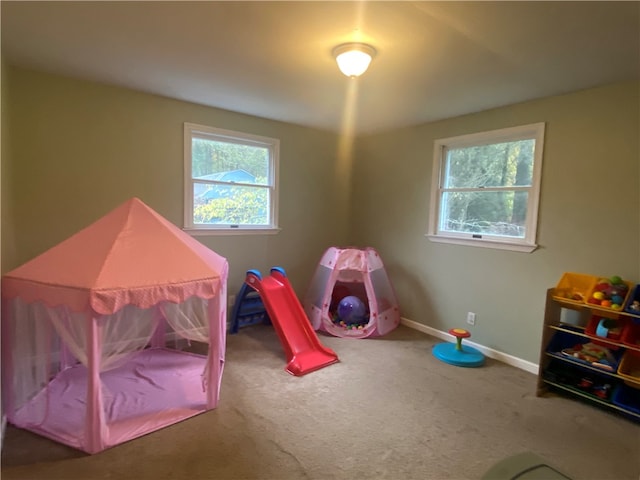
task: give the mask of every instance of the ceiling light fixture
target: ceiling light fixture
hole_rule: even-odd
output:
[[[357,77],[365,73],[372,59],[376,55],[376,50],[370,45],[362,43],[345,43],[334,48],[333,53],[339,68],[343,74],[349,77]]]

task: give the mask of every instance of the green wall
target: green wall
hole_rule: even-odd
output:
[[[639,134],[640,84],[634,81],[547,98],[419,126],[359,138],[353,174],[352,242],[370,244],[379,250],[398,294],[402,316],[442,331],[455,327],[466,327],[466,313],[471,310],[477,314],[476,326],[471,327],[472,341],[537,364],[541,336],[546,289],[555,285],[565,271],[608,276],[615,274],[640,283],[640,225],[638,212],[640,201],[638,183],[640,179]],[[426,237],[434,143],[435,139],[538,122],[546,122],[537,250],[529,254],[481,248],[432,243]]]
[[[0,164],[0,250],[2,254],[0,258],[0,269],[4,272],[4,267],[7,263],[5,256],[9,258],[15,257],[15,246],[12,210],[9,206],[12,204],[11,199],[12,185],[10,181],[11,169],[12,164],[10,146],[11,134],[9,117],[10,107],[10,81],[7,68],[4,57],[1,57],[0,72],[1,72],[0,85],[0,111],[1,115],[0,122],[1,127],[0,136],[0,154],[2,160]]]
[[[347,237],[347,219],[344,165],[336,159],[339,140],[335,134],[99,84],[9,67],[5,75],[10,79],[9,118],[11,126],[10,151],[3,151],[3,205],[14,214],[3,218],[3,240],[13,235],[14,241],[2,242],[3,273],[16,267],[80,230],[131,197],[136,196],[177,226],[183,226],[183,122],[189,122],[280,139],[280,233],[273,235],[197,236],[198,240],[228,259],[230,264],[229,294],[237,292],[243,282],[246,270],[253,268],[265,271],[276,264],[285,268],[298,294],[304,293],[318,259],[328,246],[343,243]]]
[[[471,328],[474,342],[537,363],[546,289],[554,285],[565,271],[621,276],[640,283],[640,239],[639,82],[624,83],[547,98],[438,122],[357,138],[353,173],[347,140],[335,134],[94,83],[65,78],[2,65],[2,271],[7,272],[69,236],[135,195],[178,226],[182,226],[183,170],[183,122],[191,122],[281,139],[280,180],[280,231],[277,235],[211,236],[196,238],[230,261],[229,293],[237,292],[248,268],[267,270],[275,264],[285,267],[299,296],[304,293],[320,255],[330,245],[375,246],[381,254],[399,298],[403,317],[442,331],[465,325],[466,311],[477,312],[477,324]],[[540,247],[531,254],[431,243],[426,236],[434,139],[537,122],[546,122],[538,243]]]

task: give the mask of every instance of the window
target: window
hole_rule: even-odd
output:
[[[261,233],[277,231],[277,184],[279,140],[192,124],[185,122],[184,129],[185,200],[185,229],[198,233],[206,232],[229,233]]]
[[[443,139],[435,140],[428,237],[431,241],[531,252],[536,248],[536,233],[544,132],[544,123],[529,125]]]

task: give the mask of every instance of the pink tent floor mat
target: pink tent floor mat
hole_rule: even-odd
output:
[[[108,432],[105,444],[107,448],[149,433],[206,411],[206,395],[202,386],[202,376],[207,358],[197,354],[161,349],[150,349],[141,352],[125,364],[101,374],[104,414]],[[17,426],[81,450],[86,422],[87,368],[81,365],[76,365],[61,372],[29,402],[18,410],[10,421]]]

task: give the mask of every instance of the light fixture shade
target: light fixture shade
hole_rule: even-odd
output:
[[[345,76],[356,77],[361,75],[367,70],[370,63],[376,52],[372,46],[361,43],[349,43],[340,45],[334,49],[333,53],[339,68]]]

